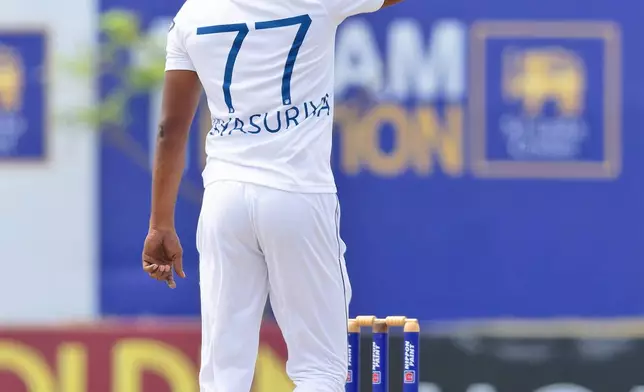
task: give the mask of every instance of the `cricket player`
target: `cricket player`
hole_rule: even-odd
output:
[[[330,162],[334,108],[334,50],[337,25],[351,15],[372,12],[402,0],[187,0],[173,21],[168,34],[166,68],[162,109],[153,174],[151,218],[143,253],[143,268],[150,276],[175,287],[174,273],[183,278],[182,249],[174,225],[175,203],[184,166],[187,136],[204,87],[213,124],[206,141],[207,162],[203,175],[205,190],[197,231],[197,246],[200,256],[200,283],[202,322],[202,342],[200,379],[200,392],[248,392],[251,387],[258,350],[260,324],[268,297],[288,348],[287,372],[299,392],[344,392],[347,368],[346,330],[351,289],[344,261],[345,246],[339,234],[340,209]]]

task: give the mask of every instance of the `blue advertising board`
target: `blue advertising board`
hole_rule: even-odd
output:
[[[607,317],[644,315],[644,299],[640,289],[644,268],[644,178],[639,171],[644,153],[644,115],[641,111],[644,57],[637,44],[644,31],[639,21],[644,5],[632,0],[617,8],[609,0],[591,0],[580,7],[577,2],[547,0],[536,3],[493,0],[483,4],[473,0],[407,1],[397,7],[346,21],[338,32],[336,122],[333,162],[342,206],[342,234],[348,246],[347,263],[353,287],[352,314],[405,314],[425,320],[515,317]],[[105,314],[140,314],[197,315],[199,308],[195,231],[200,202],[204,128],[196,124],[190,140],[190,157],[177,210],[177,228],[184,244],[187,273],[191,278],[172,292],[142,274],[139,258],[147,227],[150,193],[149,150],[156,123],[154,98],[142,97],[132,102],[133,117],[126,142],[104,138],[101,153],[102,214],[101,307]],[[102,0],[101,9],[135,8],[148,26],[168,22],[182,2]]]
[[[0,162],[37,161],[46,159],[47,150],[47,129],[48,111],[47,100],[48,90],[47,71],[49,66],[48,57],[47,33],[42,30],[0,29]]]

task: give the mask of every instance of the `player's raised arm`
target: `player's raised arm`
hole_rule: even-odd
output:
[[[175,284],[171,268],[172,266],[179,276],[185,277],[182,266],[182,249],[175,230],[174,220],[175,206],[185,162],[186,147],[189,129],[195,115],[201,91],[201,84],[181,41],[181,35],[171,29],[168,39],[167,59],[163,93],[162,114],[157,138],[152,181],[152,201],[149,233],[144,246],[143,259],[144,270],[154,278],[167,281],[169,286],[174,288]]]

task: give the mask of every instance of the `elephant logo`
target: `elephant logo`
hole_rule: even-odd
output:
[[[520,50],[510,49],[505,51],[503,61],[503,89],[505,100],[521,101],[525,113],[530,117],[535,117],[543,113],[546,103],[554,102],[561,116],[570,117],[579,117],[584,109],[584,99],[586,91],[586,74],[583,60],[573,52],[559,47]]]

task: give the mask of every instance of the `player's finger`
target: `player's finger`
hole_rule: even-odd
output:
[[[142,258],[143,262],[143,263],[148,264],[164,265],[168,264],[168,261],[155,258],[151,256],[144,254]]]
[[[145,263],[143,268],[145,272],[147,272],[151,274],[162,274],[166,273],[170,271],[170,267],[169,265],[149,264]]]
[[[148,274],[151,278],[159,280],[165,280],[167,277],[167,273],[164,272],[157,269],[149,272],[148,273]]]
[[[176,288],[176,283],[173,276],[171,274],[171,276],[167,278],[166,282],[169,288],[174,289]]]
[[[169,273],[169,266],[161,266],[154,264],[150,265],[143,266],[145,272],[147,272],[150,277],[157,280],[164,281],[168,279]]]
[[[166,272],[163,272],[157,271],[155,272],[150,274],[150,276],[158,280],[167,280],[170,274]]]
[[[186,278],[186,275],[183,269],[182,261],[182,257],[177,257],[173,264],[174,268],[174,271],[182,278]]]

